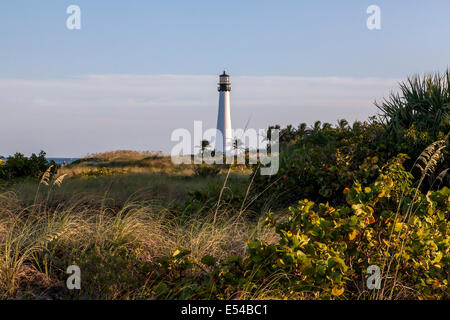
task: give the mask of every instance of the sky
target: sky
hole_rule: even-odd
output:
[[[411,0],[281,1],[251,0],[163,1],[49,0],[31,1],[16,0],[0,2],[0,155],[46,151],[49,156],[79,157],[90,153],[120,149],[149,150],[169,152],[175,143],[170,140],[171,132],[179,127],[192,130],[194,120],[202,120],[205,128],[215,127],[218,107],[217,76],[226,68],[232,82],[231,105],[233,127],[265,128],[274,124],[287,125],[318,120],[335,123],[337,119],[362,120],[377,113],[374,103],[398,89],[398,82],[413,74],[443,71],[450,65],[450,42],[446,40],[450,30],[450,2],[446,0],[418,1]],[[68,30],[66,8],[77,4],[81,10],[81,30]],[[369,30],[366,25],[369,15],[366,11],[371,4],[381,8],[381,30]]]

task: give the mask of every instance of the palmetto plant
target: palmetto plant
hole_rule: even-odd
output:
[[[385,99],[381,103],[374,103],[381,112],[380,116],[388,131],[398,137],[404,129],[409,129],[413,124],[417,129],[429,132],[433,138],[437,138],[440,130],[447,133],[450,123],[450,68],[443,75],[439,73],[433,74],[427,74],[422,77],[418,75],[411,77],[405,82],[400,83],[400,93],[391,93],[390,97]]]

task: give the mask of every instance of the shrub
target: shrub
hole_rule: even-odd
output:
[[[255,167],[253,174],[255,174],[254,183],[252,187],[254,192],[262,194],[259,201],[260,206],[271,199],[273,206],[287,206],[294,203],[300,198],[308,198],[314,201],[329,201],[334,205],[344,203],[343,190],[352,184],[355,179],[365,183],[371,182],[376,178],[380,164],[384,163],[392,156],[391,152],[383,152],[383,143],[379,140],[383,129],[380,123],[374,122],[357,123],[351,128],[342,129],[329,127],[314,129],[307,135],[301,135],[292,142],[287,141],[282,147],[280,154],[280,165],[278,173],[272,176],[262,176]]]
[[[216,176],[220,173],[220,167],[213,165],[203,164],[198,165],[194,166],[194,175],[201,176],[201,177]]]
[[[405,130],[407,130],[413,126],[419,130],[424,131],[430,134],[432,140],[437,139],[440,131],[446,133],[450,131],[450,69],[448,69],[445,74],[426,75],[422,77],[417,75],[409,78],[405,82],[400,83],[401,94],[397,93],[393,93],[381,103],[375,103],[381,112],[381,117],[384,121],[387,131],[391,134],[394,139],[401,140]]]
[[[153,281],[152,293],[156,298],[169,299],[218,298],[223,299],[256,296],[260,290],[269,288],[282,298],[359,299],[363,298],[382,299],[444,299],[449,297],[448,281],[449,275],[449,224],[447,215],[450,210],[450,189],[445,187],[438,191],[431,191],[424,194],[412,186],[412,175],[404,170],[403,163],[408,156],[400,155],[381,168],[375,181],[369,184],[355,183],[344,190],[346,205],[332,206],[328,203],[315,203],[306,199],[291,207],[287,216],[268,213],[265,221],[268,228],[274,228],[279,237],[277,242],[267,242],[259,239],[248,241],[247,254],[244,258],[233,256],[220,261],[208,255],[199,260],[194,259],[187,250],[177,250],[172,257],[161,258],[152,268]],[[367,271],[370,265],[380,266],[382,279],[381,290],[369,291],[366,285]]]
[[[365,186],[357,182],[352,187],[345,190],[347,205],[334,207],[326,203],[317,204],[305,199],[289,209],[288,219],[276,219],[273,213],[269,214],[266,220],[268,225],[275,228],[280,237],[279,244],[268,244],[257,240],[249,243],[250,258],[254,269],[258,270],[257,277],[262,279],[280,270],[287,272],[290,276],[286,283],[287,291],[316,291],[324,298],[343,295],[347,298],[368,297],[369,293],[364,286],[366,269],[371,265],[378,265],[384,272],[384,294],[399,298],[441,298],[448,297],[449,258],[449,224],[446,217],[450,209],[450,189],[446,187],[439,191],[422,194],[411,186],[412,175],[404,171],[402,163],[406,157],[401,156],[384,169],[374,183]]]
[[[1,178],[6,176],[6,162],[1,159],[1,156],[0,159],[0,180]]]
[[[39,155],[33,154],[28,158],[21,153],[17,153],[13,156],[8,157],[6,161],[1,163],[0,175],[0,179],[10,180],[18,178],[28,177],[35,178],[40,178],[44,172],[45,172],[51,167],[50,175],[54,175],[59,167],[54,161],[48,161],[45,157],[45,152],[41,151]]]

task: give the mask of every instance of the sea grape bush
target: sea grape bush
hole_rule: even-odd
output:
[[[377,265],[386,272],[386,266],[391,261],[393,266],[390,271],[397,274],[395,286],[391,278],[384,278],[384,285],[390,288],[395,297],[406,298],[439,298],[448,297],[449,248],[448,223],[446,216],[450,210],[450,190],[446,187],[439,191],[428,192],[425,196],[411,186],[412,175],[404,170],[402,164],[405,157],[401,156],[391,163],[378,177],[374,183],[365,186],[357,182],[352,187],[344,189],[347,205],[334,207],[326,203],[317,204],[306,199],[293,206],[287,219],[276,219],[271,212],[267,218],[267,224],[275,228],[280,237],[279,244],[266,244],[260,241],[255,241],[249,244],[250,257],[258,268],[261,278],[280,269],[292,275],[286,285],[295,291],[319,291],[322,297],[343,296],[347,298],[356,298],[368,293],[364,285],[365,272],[370,265]]]
[[[248,241],[248,254],[244,259],[233,256],[225,261],[219,261],[207,255],[200,261],[194,261],[186,250],[177,250],[172,257],[161,259],[154,274],[158,280],[153,294],[161,298],[222,298],[239,297],[240,292],[256,290],[278,274],[284,274],[275,283],[278,292],[286,297],[351,298],[393,298],[436,299],[449,298],[449,232],[448,214],[450,210],[450,189],[446,187],[423,194],[412,186],[412,175],[404,170],[403,163],[407,157],[401,155],[379,169],[379,176],[370,184],[355,183],[344,190],[346,205],[332,206],[328,203],[315,203],[305,198],[290,208],[288,216],[279,216],[270,211],[265,219],[267,227],[274,228],[279,236],[279,243],[269,243],[259,240]],[[383,296],[381,290],[374,293],[365,286],[366,270],[371,264],[381,267]],[[368,159],[367,163],[373,163],[373,159]],[[197,272],[206,268],[207,272]]]
[[[255,170],[253,192],[260,193],[259,204],[265,204],[268,200],[274,207],[287,206],[293,204],[300,198],[306,198],[316,201],[327,201],[333,204],[342,204],[344,200],[342,191],[351,185],[355,179],[365,182],[373,181],[377,175],[380,163],[385,163],[392,155],[379,152],[380,144],[376,139],[382,129],[381,124],[374,122],[354,125],[354,129],[348,127],[344,129],[325,127],[298,137],[291,143],[287,142],[280,155],[280,167],[277,175],[268,177],[259,175]]]
[[[355,123],[353,127],[335,128],[327,126],[312,130],[301,135],[295,135],[282,143],[280,158],[280,167],[276,176],[262,176],[254,169],[255,176],[252,190],[256,193],[261,195],[256,203],[262,205],[268,202],[274,207],[288,206],[294,203],[300,198],[307,198],[317,202],[329,202],[334,205],[346,203],[342,191],[356,180],[365,183],[371,183],[376,179],[379,167],[400,153],[404,153],[409,156],[404,163],[405,168],[412,171],[414,182],[420,178],[421,173],[413,168],[414,162],[424,149],[433,142],[432,135],[425,131],[417,130],[413,125],[405,131],[398,143],[393,143],[392,139],[386,135],[382,124],[373,119],[371,122]],[[432,188],[436,189],[439,185],[433,183],[439,173],[446,169],[446,163],[450,162],[449,147],[443,150],[443,160],[437,167],[434,174],[430,174],[422,186],[422,191]],[[446,133],[440,131],[438,135],[439,140],[446,139]],[[442,180],[448,185],[449,175]]]

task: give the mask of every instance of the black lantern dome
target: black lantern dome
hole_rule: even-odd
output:
[[[218,91],[231,91],[230,76],[224,71],[219,77],[219,84]]]

